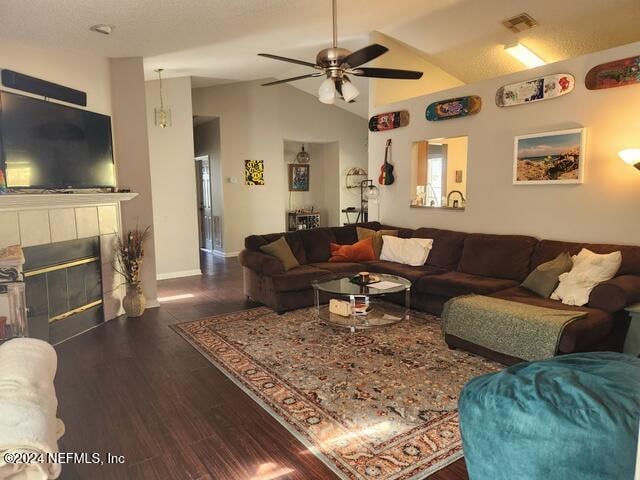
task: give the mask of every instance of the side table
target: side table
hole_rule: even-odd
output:
[[[624,309],[630,314],[631,319],[629,329],[626,338],[623,352],[635,356],[640,356],[640,303],[626,307],[628,308]]]

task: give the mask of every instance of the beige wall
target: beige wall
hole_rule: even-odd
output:
[[[392,68],[421,71],[425,74],[420,80],[404,80],[370,79],[370,106],[374,108],[406,99],[463,85],[463,82],[432,63],[426,58],[424,54],[398,41],[379,32],[375,31],[371,35],[371,41],[388,47],[389,51],[374,61],[372,65],[383,68]]]
[[[122,205],[122,218],[123,232],[136,228],[151,227],[151,237],[145,245],[145,258],[142,271],[143,291],[147,299],[147,306],[157,306],[156,260],[154,240],[153,204],[151,182],[151,173],[146,114],[145,86],[142,57],[132,57],[129,58],[112,59],[110,64],[113,105],[113,127],[115,146],[117,175],[120,188],[128,188],[140,195]]]
[[[600,52],[500,78],[461,87],[377,108],[373,113],[406,108],[412,113],[411,125],[382,134],[370,133],[370,168],[376,167],[383,154],[386,139],[392,137],[397,178],[395,185],[381,188],[380,217],[382,221],[409,227],[430,226],[467,231],[502,233],[520,233],[557,239],[629,243],[640,244],[640,223],[637,218],[640,201],[640,172],[620,160],[616,154],[620,149],[640,146],[640,117],[635,106],[640,105],[640,85],[596,91],[586,91],[584,77],[588,70],[597,64],[639,54],[639,42],[611,50]],[[458,136],[469,135],[469,156],[467,178],[468,205],[465,212],[409,209],[410,189],[409,168],[412,142],[420,139]],[[583,126],[587,128],[587,149],[585,180],[583,185],[568,185],[512,186],[512,168],[514,136]],[[572,73],[576,79],[575,91],[561,98],[506,108],[498,108],[494,102],[496,89],[505,84],[560,72]],[[437,122],[427,122],[424,118],[425,106],[437,100],[471,94],[480,95],[483,100],[482,112],[471,117]]]
[[[468,137],[457,137],[443,140],[443,145],[447,145],[447,194],[454,190],[461,191],[466,198],[467,155],[468,145]],[[456,182],[456,171],[459,170],[463,171],[461,184]],[[459,199],[459,195],[453,195],[450,200]]]
[[[282,231],[285,227],[285,212],[288,207],[287,179],[283,172],[284,154],[283,143],[285,139],[297,139],[304,142],[316,143],[339,142],[339,169],[334,173],[340,177],[340,185],[344,185],[344,173],[352,166],[366,166],[367,123],[365,119],[335,107],[322,104],[314,97],[289,86],[261,87],[259,80],[198,89],[193,90],[193,111],[195,115],[220,117],[220,136],[224,205],[224,242],[226,255],[235,253],[243,248],[244,237],[250,234]],[[262,159],[265,163],[265,186],[248,186],[244,184],[244,159]],[[345,189],[340,187],[339,196],[340,205],[356,204]],[[340,221],[339,211],[335,212],[329,216],[331,222]],[[228,180],[233,176],[239,181],[233,184]]]
[[[87,109],[93,111],[108,115],[112,114],[109,58],[65,52],[59,50],[38,48],[16,43],[10,40],[0,39],[0,68],[12,70],[66,86],[87,92]],[[27,93],[16,91],[21,94]]]
[[[287,178],[287,182],[285,186],[287,198],[287,210],[295,210],[299,208],[308,208],[312,206],[321,214],[321,226],[339,226],[340,194],[340,184],[339,147],[338,142],[322,143],[305,143],[305,150],[311,154],[310,171],[310,187],[308,192],[288,192],[288,164],[296,163],[296,156],[300,149],[302,142],[284,141],[284,156],[283,175]]]
[[[192,109],[191,100],[191,77],[183,77],[163,80],[163,93],[165,106],[171,110],[172,124],[169,128],[160,128],[155,125],[154,109],[159,105],[159,84],[158,80],[146,82],[146,105],[149,145],[151,182],[153,193],[153,214],[155,230],[155,240],[157,279],[173,278],[200,274],[198,228]]]

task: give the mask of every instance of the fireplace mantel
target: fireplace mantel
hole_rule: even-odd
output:
[[[0,210],[9,210],[39,208],[52,208],[68,206],[94,206],[106,204],[112,204],[130,200],[139,194],[131,193],[81,193],[59,194],[52,193],[48,194],[10,194],[0,195]]]

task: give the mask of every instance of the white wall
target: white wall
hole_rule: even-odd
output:
[[[193,90],[193,114],[200,116],[219,116],[224,202],[224,242],[226,255],[242,250],[245,237],[253,233],[265,233],[285,230],[285,213],[288,203],[287,179],[283,172],[284,155],[283,146],[284,139],[293,139],[313,143],[339,142],[339,161],[340,183],[344,186],[344,173],[352,166],[366,167],[367,120],[336,107],[322,104],[314,97],[290,86],[260,87],[260,81],[229,84]],[[248,186],[244,184],[244,159],[261,159],[265,161],[265,186]],[[356,204],[342,187],[338,196],[341,205]],[[236,177],[239,183],[229,183],[229,177]]]
[[[153,193],[153,214],[155,230],[156,267],[158,279],[173,278],[200,274],[196,184],[194,160],[193,120],[191,100],[191,77],[182,77],[163,80],[163,92],[165,107],[171,109],[172,125],[167,128],[160,128],[155,125],[154,109],[159,106],[159,81],[146,81],[146,107],[149,144],[151,184]]]
[[[65,52],[59,50],[38,48],[21,44],[5,39],[0,40],[0,69],[9,69],[83,91],[87,92],[87,109],[93,111],[108,115],[112,114],[110,73],[109,58]],[[16,91],[17,93],[26,94],[25,92]]]
[[[409,227],[429,226],[468,231],[529,234],[539,237],[593,242],[640,243],[640,223],[638,215],[640,200],[640,172],[620,160],[616,153],[623,148],[640,147],[640,118],[636,106],[640,104],[640,85],[588,92],[583,83],[588,69],[598,64],[639,54],[640,46],[639,42],[519,73],[379,107],[371,114],[407,108],[411,114],[411,123],[408,127],[369,135],[370,168],[376,167],[383,156],[386,138],[392,138],[395,163],[396,184],[381,188],[380,217],[383,222]],[[409,209],[411,142],[422,139],[459,136],[468,135],[469,158],[467,173],[467,207],[465,212]],[[587,151],[585,180],[583,185],[513,186],[512,179],[513,143],[516,135],[579,127],[587,127]],[[550,74],[567,72],[576,76],[575,91],[561,98],[501,109],[494,104],[495,92],[502,85]],[[437,122],[427,122],[424,118],[425,107],[436,100],[475,94],[483,98],[482,112],[471,117]]]
[[[151,236],[145,245],[145,257],[142,269],[143,292],[147,300],[147,306],[157,306],[156,259],[154,240],[155,232],[153,217],[153,206],[146,112],[145,89],[143,62],[141,57],[112,59],[110,64],[113,101],[113,128],[115,143],[116,165],[119,187],[128,189],[139,194],[134,199],[122,204],[122,220],[123,232],[136,228],[151,227]]]

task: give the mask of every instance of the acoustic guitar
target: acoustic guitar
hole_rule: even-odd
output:
[[[394,166],[388,162],[389,153],[391,146],[392,140],[388,139],[386,143],[384,163],[381,167],[381,172],[378,180],[380,185],[390,185],[394,183],[395,179],[393,174]]]

